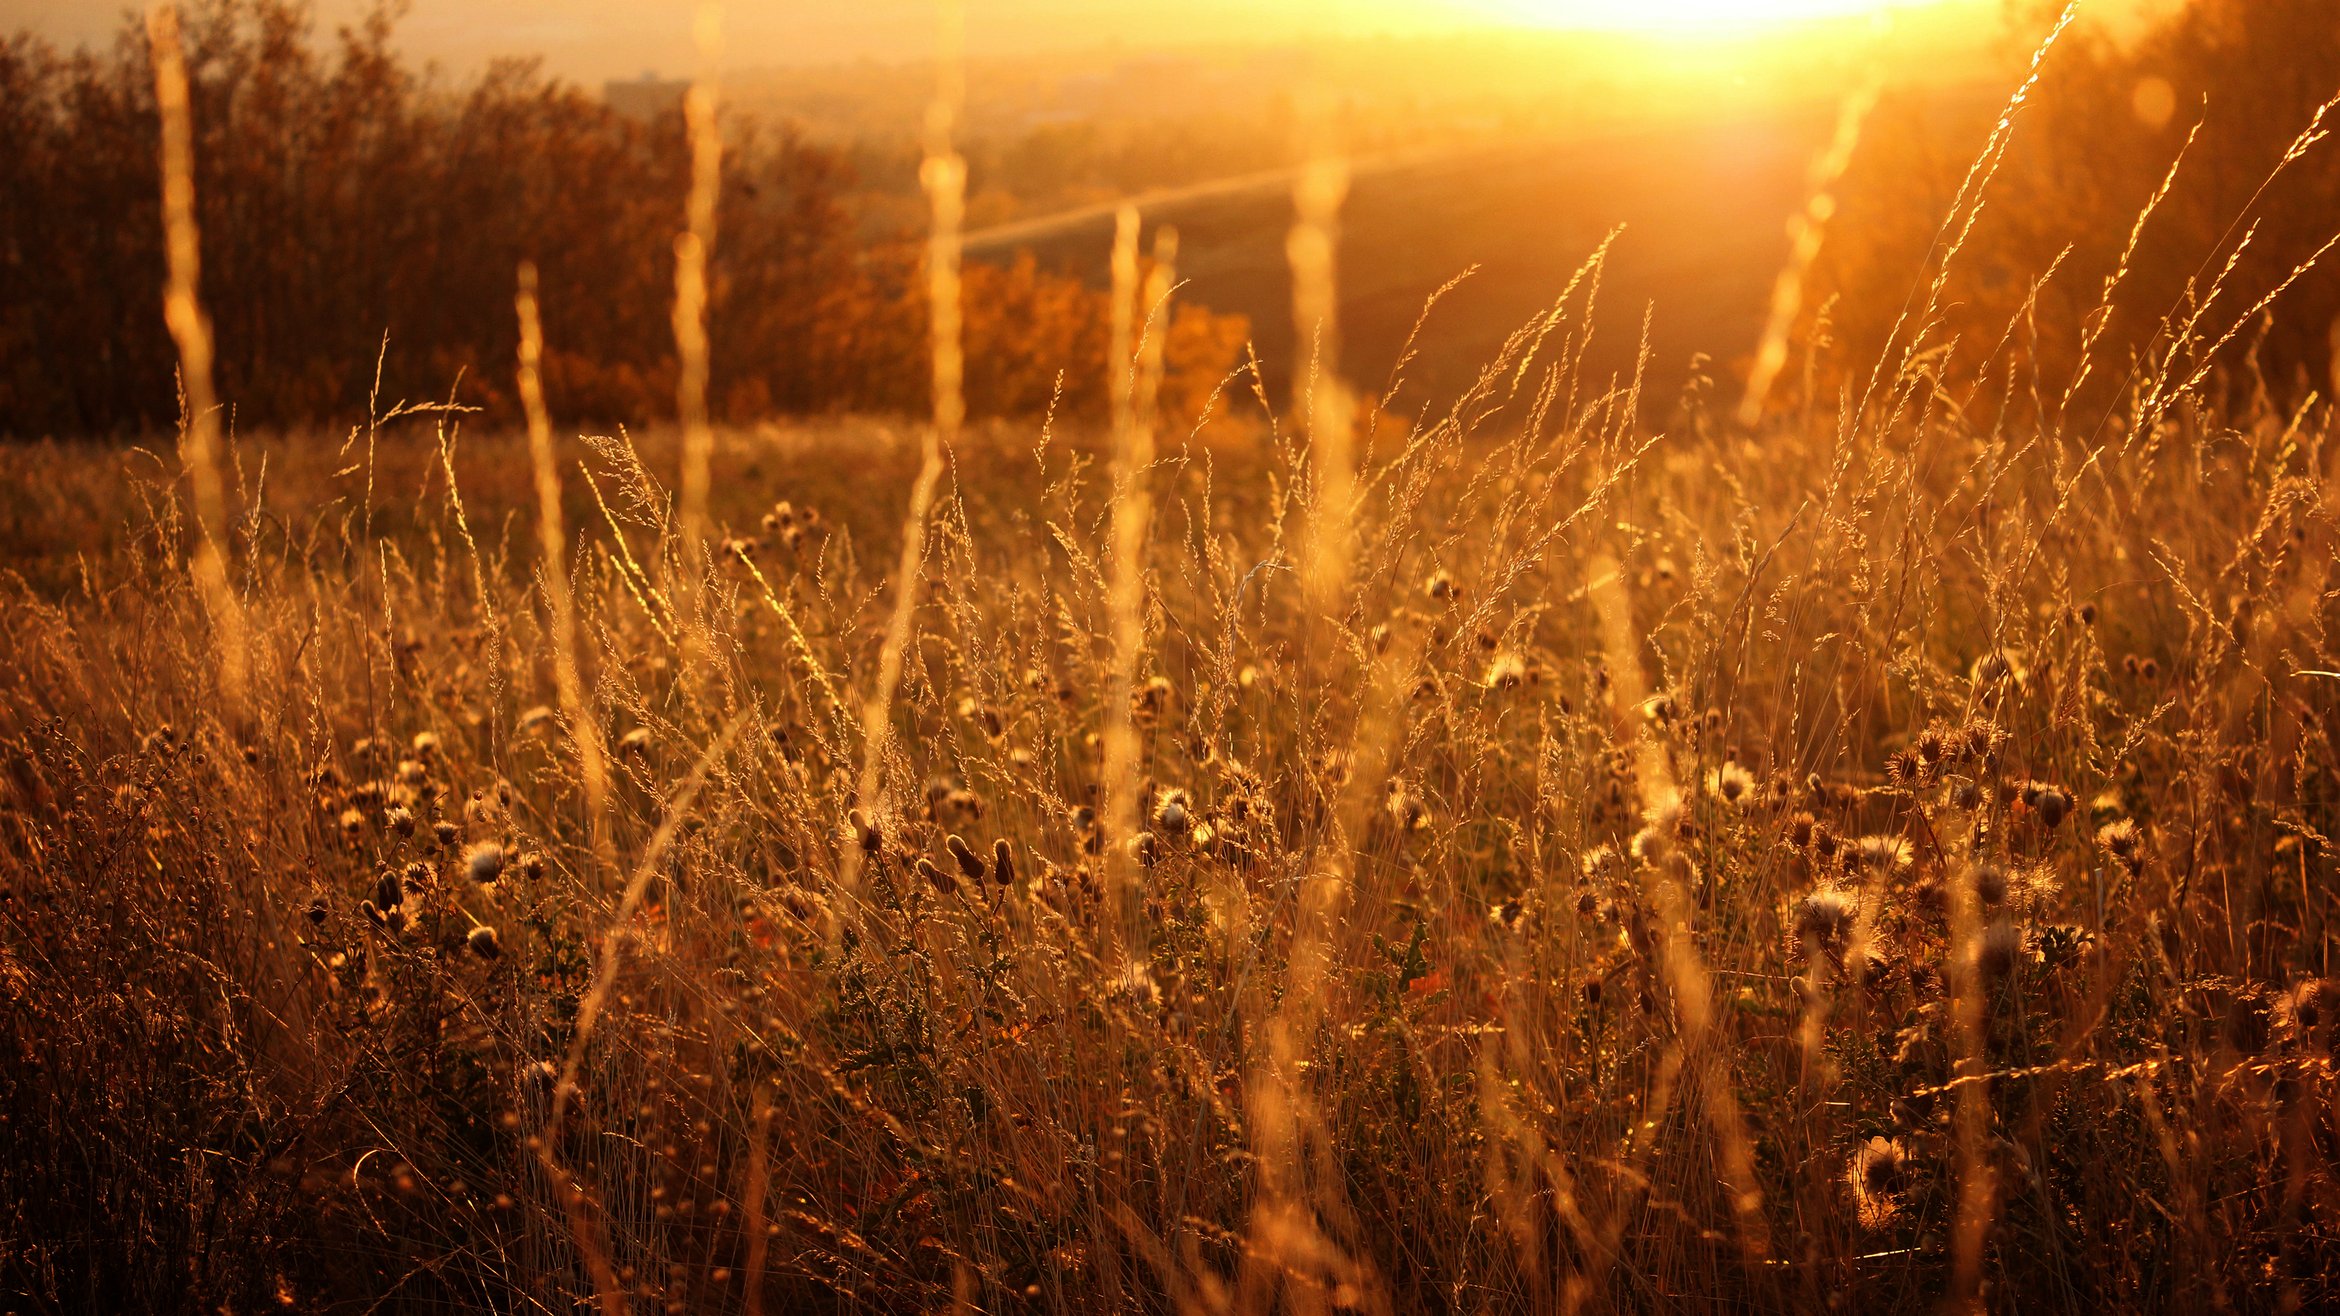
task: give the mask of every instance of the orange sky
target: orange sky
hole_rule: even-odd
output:
[[[970,47],[977,54],[1122,45],[1130,47],[1451,31],[1524,21],[1545,26],[1614,26],[1640,12],[1680,15],[1714,12],[1718,0],[967,0]],[[689,19],[695,0],[413,0],[401,36],[409,53],[462,72],[500,55],[543,55],[557,72],[589,82],[655,70],[675,75],[693,66]],[[856,60],[916,58],[931,49],[933,0],[728,0],[728,65],[744,68]],[[66,45],[109,38],[132,7],[121,0],[0,0],[0,32],[26,28]],[[362,11],[366,0],[316,0],[317,12],[328,25]],[[1816,0],[1735,0],[1732,7],[1760,10],[1765,4],[1812,7]],[[1989,8],[1998,0],[1934,0]],[[1855,3],[1908,4],[1914,0],[1851,0]]]
[[[1241,38],[1287,40],[1313,32],[1341,35],[1450,29],[1463,25],[1454,6],[1471,0],[1220,0],[974,0],[968,5],[970,45],[977,53],[1092,46],[1118,41],[1134,46]],[[690,20],[694,0],[414,0],[401,30],[412,53],[463,70],[500,54],[544,54],[559,72],[587,79],[633,75],[650,68],[676,73],[691,65]],[[727,6],[728,62],[744,67],[922,55],[931,49],[934,5],[928,0],[733,0]],[[65,44],[102,39],[116,29],[129,6],[107,0],[0,0],[0,31],[27,28]],[[317,12],[329,23],[361,11],[364,0],[317,0]]]

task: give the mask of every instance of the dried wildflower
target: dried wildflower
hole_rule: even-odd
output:
[[[401,759],[395,770],[395,777],[398,782],[410,786],[420,785],[428,779],[430,771],[426,763],[416,759]]]
[[[882,833],[866,812],[858,807],[848,813],[848,823],[856,843],[865,855],[877,855],[883,844]]]
[[[517,866],[523,877],[532,881],[540,879],[546,871],[547,863],[545,856],[539,852],[530,851],[522,853],[517,861]]]
[[[1011,845],[1005,837],[995,839],[991,869],[992,877],[999,886],[1012,886],[1016,879],[1016,872]]]
[[[1175,695],[1175,686],[1165,677],[1158,674],[1149,678],[1139,690],[1133,693],[1133,704],[1136,711],[1147,714],[1160,714],[1168,709]]]
[[[355,841],[362,835],[365,824],[365,814],[358,808],[353,806],[343,810],[339,817],[338,824],[345,839]]]
[[[2098,842],[2109,852],[2125,861],[2137,856],[2141,839],[2139,830],[2133,820],[2122,818],[2106,824],[2097,833]]]
[[[1854,894],[1841,888],[1824,886],[1813,889],[1798,900],[1792,910],[1791,921],[1795,938],[1808,949],[1839,950],[1854,926],[1859,914],[1859,904]]]
[[[1976,867],[1974,874],[1974,894],[1983,907],[1993,910],[2005,902],[2009,894],[2009,880],[2006,871],[1996,865],[1987,863]]]
[[[1516,653],[1505,652],[1497,654],[1489,663],[1482,683],[1489,688],[1503,690],[1517,689],[1527,681],[1528,666],[1524,659]]]
[[[1154,834],[1149,831],[1141,831],[1125,842],[1128,853],[1143,866],[1152,866],[1160,855],[1160,846]]]
[[[1869,1194],[1895,1193],[1906,1185],[1906,1150],[1899,1141],[1873,1136],[1853,1157],[1853,1167],[1859,1186]]]
[[[551,730],[555,720],[554,710],[550,706],[538,705],[525,710],[519,717],[516,729],[519,734],[526,735],[544,734]]]
[[[1979,689],[1995,686],[2008,679],[2013,672],[2013,664],[2004,652],[1992,651],[1977,658],[1971,668],[1970,677],[1972,684]]]
[[[946,838],[946,849],[962,873],[970,880],[979,883],[987,876],[985,862],[973,851],[962,837],[954,833]]]
[[[1917,737],[1913,747],[1920,761],[1930,765],[1940,763],[1950,752],[1949,738],[1939,726],[1930,726]]]
[[[1517,930],[1526,909],[1524,897],[1514,896],[1489,907],[1489,921],[1496,926],[1509,930]]]
[[[1173,837],[1184,836],[1192,827],[1192,818],[1187,791],[1175,788],[1159,793],[1152,814],[1153,824],[1162,832]]]
[[[1728,803],[1735,805],[1748,801],[1754,791],[1755,781],[1752,773],[1734,761],[1727,761],[1707,775],[1707,789]]]
[[[955,879],[947,872],[923,856],[916,860],[915,869],[939,893],[948,894],[956,889]]]
[[[326,921],[328,914],[328,907],[324,898],[320,896],[312,898],[306,909],[306,916],[311,924],[321,924]]]
[[[1995,982],[2010,974],[2022,958],[2024,947],[2023,933],[2013,922],[2002,919],[1993,922],[1976,941],[1973,952],[1975,965],[1985,982]]]
[[[1628,842],[1628,851],[1632,858],[1645,864],[1661,863],[1672,850],[1670,829],[1652,824],[1640,828]]]
[[[442,748],[440,737],[435,733],[427,730],[418,733],[412,738],[411,749],[416,758],[427,761],[437,756]]]
[[[469,848],[464,860],[465,871],[473,882],[484,886],[497,880],[502,874],[506,861],[506,855],[501,845],[493,841],[483,841]]]
[[[2070,812],[2073,804],[2072,797],[2059,788],[2047,786],[2040,789],[2030,803],[2043,825],[2051,829],[2058,827]]]
[[[1461,598],[1462,588],[1452,575],[1444,569],[1437,569],[1424,583],[1424,592],[1430,599],[1450,604]]]
[[[2332,1044],[2340,1038],[2340,1028],[2333,1027],[2340,1018],[2340,981],[2329,979],[2302,979],[2275,997],[2270,1018],[2275,1038],[2290,1049],[2301,1051],[2334,1049]]]
[[[450,821],[442,820],[434,823],[433,832],[438,845],[442,848],[452,848],[460,837],[460,832],[456,825]]]
[[[635,728],[627,732],[618,742],[618,753],[625,755],[648,755],[652,744],[652,731],[645,726]]]
[[[386,871],[378,875],[372,903],[385,910],[397,908],[404,902],[405,890],[398,876]]]
[[[417,829],[417,819],[409,808],[402,806],[393,806],[385,811],[384,820],[386,826],[397,835],[404,837],[411,837]]]
[[[472,928],[465,939],[468,949],[476,956],[484,960],[494,960],[500,957],[501,949],[498,934],[492,926],[482,925]]]
[[[1790,843],[1798,848],[1804,848],[1810,846],[1814,840],[1819,825],[1815,815],[1808,811],[1800,811],[1790,819],[1787,836]]]
[[[1825,861],[1834,857],[1841,847],[1842,842],[1833,829],[1823,823],[1814,825],[1811,841],[1811,848],[1814,854]]]
[[[1889,1227],[1899,1210],[1898,1194],[1907,1186],[1907,1153],[1900,1141],[1873,1136],[1855,1150],[1848,1160],[1845,1181],[1855,1204],[1861,1227],[1874,1230]]]
[[[1387,803],[1388,811],[1401,830],[1411,832],[1425,827],[1429,819],[1429,810],[1426,804],[1401,786],[1392,790]]]
[[[1912,864],[1913,850],[1907,838],[1890,834],[1871,834],[1858,837],[1852,844],[1852,857],[1855,862],[1876,873],[1889,875],[1903,872]]]

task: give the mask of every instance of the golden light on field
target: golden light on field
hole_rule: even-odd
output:
[[[1801,22],[1887,14],[1893,11],[1940,6],[1949,0],[1484,0],[1486,6],[1501,16],[1540,26],[1654,33],[1685,36],[1742,34]]]

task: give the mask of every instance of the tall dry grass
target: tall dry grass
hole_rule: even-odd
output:
[[[2330,853],[2336,818],[2331,404],[2219,386],[2190,353],[2155,353],[2122,413],[2099,429],[2059,424],[2012,371],[1960,376],[1915,335],[1831,424],[1708,415],[1651,433],[1637,380],[1583,376],[1601,255],[1454,400],[1348,399],[1330,324],[1340,163],[1329,132],[1302,184],[1294,279],[1321,353],[1296,427],[1235,380],[1210,433],[1158,435],[1153,407],[1175,250],[1163,242],[1146,283],[1128,224],[1117,264],[1119,422],[1107,436],[968,430],[958,393],[955,90],[946,76],[929,133],[934,417],[878,437],[711,435],[703,560],[657,472],[710,436],[562,436],[536,378],[546,348],[527,276],[518,300],[526,442],[388,426],[377,474],[294,447],[234,443],[219,544],[246,628],[244,698],[231,704],[176,472],[83,448],[10,450],[0,520],[19,544],[43,499],[107,510],[123,533],[24,558],[0,601],[0,986],[0,1284],[28,1309],[926,1310],[2313,1309],[2336,1302]]]

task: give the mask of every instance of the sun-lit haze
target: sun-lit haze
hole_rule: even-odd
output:
[[[1693,36],[1742,34],[1780,25],[1867,15],[1885,18],[1897,11],[1954,5],[1974,11],[1972,0],[1479,0],[1495,17],[1560,28],[1648,32]]]
[[[1785,23],[1950,8],[1980,13],[1990,0],[1273,0],[1141,0],[1107,5],[1085,0],[979,0],[970,6],[970,50],[983,56],[1101,47],[1136,49],[1197,44],[1266,43],[1468,32],[1511,26],[1708,38],[1758,33]],[[400,46],[416,58],[465,72],[503,55],[540,57],[558,73],[591,81],[686,69],[693,63],[689,23],[695,0],[413,0],[400,27]],[[919,58],[931,52],[931,7],[917,0],[873,0],[849,5],[820,0],[735,0],[725,7],[729,63],[736,67],[781,67],[844,61]],[[0,33],[27,29],[63,45],[110,42],[132,8],[99,0],[0,0]],[[315,9],[322,29],[351,19],[368,9],[366,0],[318,0]]]

